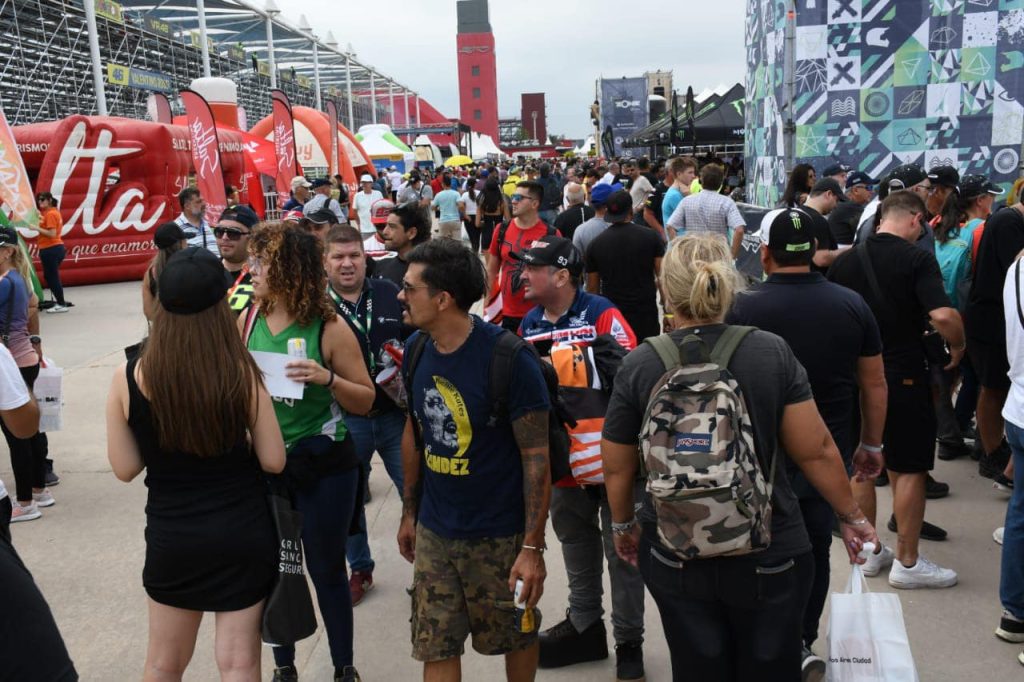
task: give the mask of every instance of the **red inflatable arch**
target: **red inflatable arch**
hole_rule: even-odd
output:
[[[154,254],[152,234],[157,225],[174,218],[181,212],[175,195],[188,185],[192,166],[189,135],[186,127],[111,117],[88,117],[76,115],[62,120],[15,127],[13,132],[35,192],[51,191],[57,200],[64,223],[63,236],[68,255],[60,270],[63,283],[73,285],[139,279]],[[225,183],[241,188],[254,171],[240,135],[223,130],[219,137]],[[262,208],[263,198],[257,182],[250,182],[243,200]],[[35,257],[36,232],[23,232]]]
[[[358,190],[358,176],[364,173],[376,174],[369,156],[349,130],[339,123],[339,131],[362,156],[365,163],[354,166],[345,149],[345,143],[339,143],[340,150],[339,159],[340,173],[352,192]],[[330,149],[330,129],[329,120],[326,114],[313,108],[302,106],[293,106],[292,111],[295,122],[304,126],[310,131],[325,157],[329,159]],[[250,134],[263,138],[272,137],[273,127],[272,116],[267,116],[255,124],[250,130]]]

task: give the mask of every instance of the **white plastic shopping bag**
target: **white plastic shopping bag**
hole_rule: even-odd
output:
[[[867,592],[864,578],[859,564],[854,563],[845,593],[832,593],[829,629],[828,679],[834,682],[917,682],[918,678],[907,636],[899,596],[895,594]]]
[[[63,372],[62,368],[56,366],[51,359],[45,358],[42,364],[33,389],[40,411],[40,422],[39,431],[44,432],[60,431],[62,427],[62,392]]]

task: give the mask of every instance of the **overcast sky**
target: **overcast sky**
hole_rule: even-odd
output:
[[[561,2],[557,0],[489,0],[490,22],[495,36],[497,63],[499,117],[519,116],[521,92],[546,92],[548,132],[581,139],[592,131],[587,110],[594,99],[594,81],[600,77],[641,76],[644,71],[673,70],[675,88],[683,93],[689,85],[698,93],[705,88],[742,82],[745,76],[744,23],[746,0],[650,0],[633,4],[615,0],[589,0],[585,2]],[[456,0],[441,0],[359,3],[343,0],[275,0],[284,16],[296,23],[303,13],[321,39],[331,29],[342,47],[351,42],[358,59],[416,91],[448,117],[459,117],[456,59]]]

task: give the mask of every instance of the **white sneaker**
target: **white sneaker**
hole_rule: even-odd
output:
[[[998,527],[993,533],[993,539],[997,544],[1002,545],[1003,543],[1004,527]]]
[[[862,574],[868,577],[872,577],[876,576],[883,570],[892,566],[894,559],[894,552],[888,547],[883,545],[879,553],[874,553],[869,555],[866,562],[861,566]]]
[[[36,505],[41,508],[49,507],[55,505],[55,500],[47,487],[40,493],[33,493],[33,500]]]
[[[60,304],[56,304],[45,310],[48,313],[63,313],[68,311],[69,309],[68,307]]]
[[[891,568],[888,581],[890,586],[899,589],[945,588],[957,585],[958,577],[956,572],[951,569],[943,568],[926,559],[920,555],[915,565],[911,567],[906,567],[899,561],[894,561]]]
[[[12,502],[12,512],[11,523],[34,520],[39,518],[43,515],[34,501],[28,505],[22,505],[17,502]]]

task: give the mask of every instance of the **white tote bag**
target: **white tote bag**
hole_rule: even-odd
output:
[[[44,432],[60,431],[62,427],[62,410],[63,406],[62,395],[63,369],[55,365],[51,359],[45,358],[44,363],[34,384],[33,390],[40,410],[40,422],[39,431]]]
[[[899,596],[895,594],[867,592],[860,565],[854,563],[845,593],[832,593],[829,629],[828,679],[834,682],[917,682],[918,678],[907,635]]]

